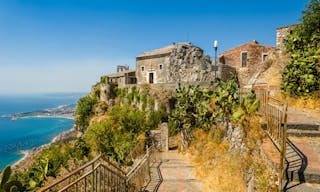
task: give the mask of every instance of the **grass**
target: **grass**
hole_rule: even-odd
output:
[[[203,191],[212,191],[219,192],[228,191],[241,192],[245,191],[246,187],[246,182],[240,170],[242,164],[241,160],[237,154],[228,152],[229,143],[225,141],[219,143],[214,140],[208,133],[200,129],[194,132],[194,137],[195,139],[192,143],[188,150],[192,161],[195,165],[195,172],[196,176],[201,178],[203,183]]]
[[[272,96],[286,101],[290,107],[300,110],[305,111],[312,113],[316,113],[316,114],[320,115],[320,98],[306,97],[299,97],[299,98],[288,96],[290,95],[285,95],[281,93],[278,93]]]
[[[248,134],[244,141],[247,147],[246,152],[241,152],[237,149],[230,149],[230,142],[223,137],[225,134],[225,128],[221,125],[209,131],[205,131],[202,129],[195,130],[193,134],[194,139],[187,151],[187,153],[192,162],[195,166],[195,173],[202,181],[204,191],[217,192],[226,192],[224,191],[241,192],[246,191],[249,178],[249,172],[253,173],[254,177],[253,176],[254,191],[261,192],[271,192],[276,191],[275,179],[277,178],[265,159],[261,159],[260,152],[261,141],[264,136],[263,132],[258,122],[258,118],[252,118],[251,126],[247,131]]]

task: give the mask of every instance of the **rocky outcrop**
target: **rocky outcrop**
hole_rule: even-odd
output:
[[[168,66],[168,72],[166,75],[167,82],[172,83],[180,81],[181,82],[209,82],[214,80],[214,73],[211,66],[212,64],[209,56],[204,54],[202,49],[191,44],[177,44],[175,48],[172,51],[165,64]]]

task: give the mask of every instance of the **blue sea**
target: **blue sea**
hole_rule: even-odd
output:
[[[73,120],[61,118],[46,118],[29,117],[25,118],[20,118],[14,121],[8,118],[0,118],[0,171],[6,166],[14,163],[24,156],[18,152],[20,150],[29,150],[35,147],[38,147],[49,142],[60,133],[73,127]],[[76,104],[80,96],[81,95],[67,96],[66,97],[60,96],[34,95],[17,96],[11,95],[1,96],[0,94],[0,115],[11,114],[22,112],[28,112],[45,109],[59,107],[57,106],[72,104]]]

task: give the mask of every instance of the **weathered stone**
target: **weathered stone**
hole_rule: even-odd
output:
[[[169,149],[169,136],[168,127],[167,123],[162,123],[160,126],[160,130],[151,130],[150,135],[151,139],[156,146],[157,149],[163,152],[167,152]]]
[[[281,53],[285,51],[285,48],[284,41],[286,38],[290,30],[291,30],[297,25],[289,25],[291,26],[286,26],[277,28],[276,33],[276,48],[277,52]]]
[[[141,54],[142,55],[137,56],[137,74],[138,84],[149,83],[166,83],[189,82],[209,82],[214,80],[214,74],[211,69],[211,61],[209,56],[203,54],[203,50],[189,43],[183,43],[179,44],[172,45],[159,49]]]

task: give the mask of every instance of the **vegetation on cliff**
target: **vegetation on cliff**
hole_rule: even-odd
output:
[[[247,184],[252,180],[257,191],[276,191],[275,178],[272,171],[264,160],[260,156],[260,147],[264,136],[263,131],[255,114],[259,106],[259,102],[256,98],[254,92],[249,92],[241,95],[237,78],[235,77],[227,82],[217,81],[214,86],[214,89],[204,89],[197,86],[180,86],[175,96],[176,100],[175,108],[169,118],[180,132],[182,141],[182,149],[186,151],[196,166],[196,174],[203,179],[204,187],[204,191],[243,191],[247,188]]]

